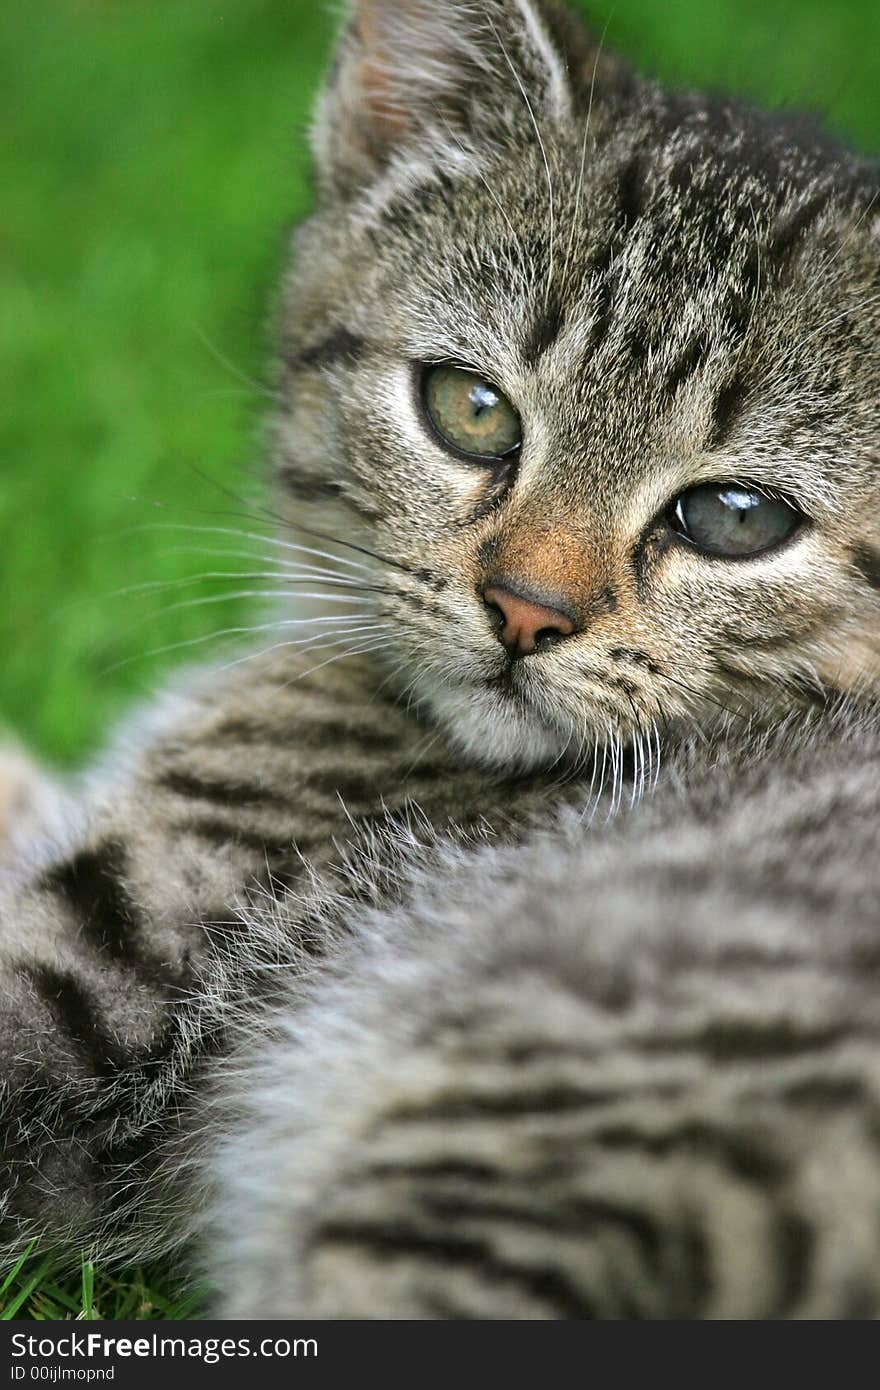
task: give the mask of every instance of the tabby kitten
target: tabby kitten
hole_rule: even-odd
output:
[[[278,509],[303,540],[282,531],[271,552],[281,580],[357,604],[369,618],[325,623],[342,650],[317,659],[280,616],[277,639],[239,664],[194,675],[120,736],[80,811],[3,886],[0,1069],[5,1084],[2,1242],[11,1251],[26,1237],[138,1256],[166,1249],[191,1231],[209,1172],[199,1167],[200,1093],[239,1010],[216,1005],[251,949],[249,894],[286,888],[288,959],[321,954],[329,942],[326,897],[360,892],[352,849],[378,826],[422,821],[458,837],[489,828],[504,841],[566,799],[579,808],[601,801],[600,821],[658,777],[658,747],[740,715],[771,722],[827,692],[875,690],[880,672],[880,510],[878,506],[878,171],[816,133],[726,101],[664,91],[634,75],[555,5],[524,0],[356,0],[315,122],[318,209],[298,233],[283,303],[274,462]]]

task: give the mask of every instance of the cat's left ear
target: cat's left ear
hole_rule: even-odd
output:
[[[352,0],[350,18],[340,40],[334,66],[317,111],[313,145],[323,192],[342,196],[372,183],[399,152],[445,142],[454,149],[457,138],[502,119],[514,106],[530,108],[536,120],[560,118],[569,113],[572,99],[565,51],[560,41],[563,26],[569,45],[579,37],[587,47],[587,35],[576,22],[532,0]]]

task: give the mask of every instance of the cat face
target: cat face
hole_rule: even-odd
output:
[[[786,709],[812,691],[869,687],[880,681],[880,234],[872,200],[880,194],[879,174],[813,132],[726,102],[668,93],[636,78],[557,9],[520,0],[359,0],[315,125],[320,207],[299,234],[283,312],[283,404],[274,435],[284,515],[305,528],[374,553],[366,588],[388,635],[385,653],[401,688],[429,707],[471,754],[495,765],[528,767],[591,750],[598,738],[642,739],[674,720]]]

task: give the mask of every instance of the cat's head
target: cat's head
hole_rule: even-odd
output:
[[[572,16],[536,0],[356,0],[315,122],[318,210],[299,233],[283,311],[282,402],[275,435],[280,502],[290,520],[385,557],[383,562],[350,550],[376,627],[370,632],[401,686],[430,708],[469,752],[500,766],[535,766],[611,733],[639,733],[681,717],[705,720],[717,709],[778,711],[815,689],[880,685],[880,196],[880,174],[811,129],[719,99],[665,92],[601,51]]]

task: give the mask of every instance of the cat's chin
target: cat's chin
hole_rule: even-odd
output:
[[[532,772],[560,763],[572,740],[542,720],[539,715],[500,691],[472,686],[455,686],[439,683],[419,691],[421,699],[455,745],[470,760],[488,767],[514,772]]]

